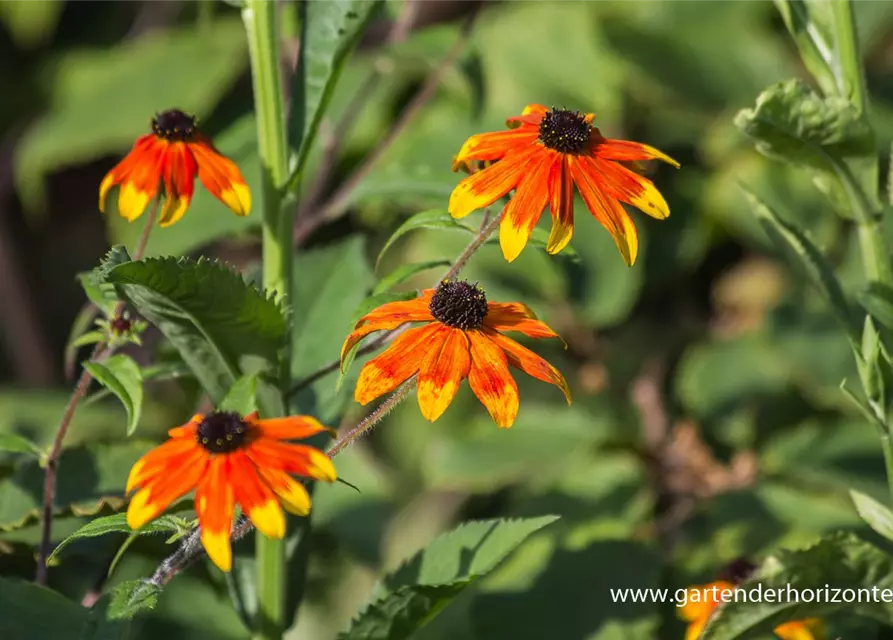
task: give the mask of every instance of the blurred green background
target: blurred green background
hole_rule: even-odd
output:
[[[802,546],[829,529],[863,528],[846,495],[851,486],[881,499],[885,485],[876,431],[848,406],[838,387],[843,378],[857,379],[850,350],[824,303],[782,259],[756,222],[740,188],[743,183],[806,230],[832,259],[847,288],[863,284],[855,238],[805,174],[759,157],[731,122],[770,83],[807,75],[771,2],[390,2],[381,5],[342,76],[301,191],[325,205],[384,138],[451,49],[469,12],[478,11],[471,36],[432,94],[362,180],[335,203],[330,221],[299,233],[296,303],[296,378],[336,358],[354,312],[379,277],[401,264],[456,256],[467,240],[462,234],[432,229],[408,235],[373,269],[379,248],[402,219],[422,209],[442,208],[460,176],[450,172],[450,160],[469,134],[496,129],[530,102],[594,112],[603,134],[653,144],[681,162],[683,168],[649,167],[673,214],[664,222],[633,213],[643,239],[639,262],[628,270],[605,230],[578,204],[573,257],[551,257],[533,245],[509,266],[494,245],[480,251],[464,275],[485,285],[491,301],[525,301],[564,337],[569,347],[544,342],[533,346],[566,374],[575,396],[569,409],[556,389],[518,374],[522,408],[513,430],[498,430],[466,387],[438,423],[426,423],[410,399],[372,435],[336,459],[340,474],[358,487],[320,486],[315,499],[311,579],[294,637],[327,640],[344,628],[379,576],[457,522],[476,517],[562,515],[425,628],[419,639],[606,640],[681,638],[685,629],[670,603],[612,603],[608,588],[680,587],[711,580],[735,557],[759,558],[774,548]],[[214,2],[0,1],[0,429],[49,444],[72,385],[62,365],[69,330],[85,299],[74,274],[93,268],[112,243],[133,245],[142,225],[97,212],[98,183],[160,109],[178,108],[198,114],[205,130],[258,188],[258,170],[245,38],[236,7]],[[124,440],[124,409],[110,398],[80,408],[61,459],[56,542],[94,515],[119,510],[127,472],[134,459],[192,413],[199,399],[194,382],[149,384],[143,420],[134,438]],[[245,638],[218,571],[201,563],[170,583],[155,611],[134,623],[138,638]],[[258,214],[238,219],[199,187],[192,208],[174,228],[153,230],[148,254],[213,255],[251,271],[258,256]],[[33,577],[42,475],[35,456],[0,453],[0,576]],[[893,137],[893,3],[862,1],[855,5],[876,130],[884,149]],[[110,536],[73,544],[50,573],[50,584],[77,603],[99,586],[122,538]],[[299,396],[294,407],[337,425],[362,415],[350,398],[352,378],[337,393],[332,375]],[[150,574],[167,551],[163,538],[143,538],[132,546],[106,586]],[[292,66],[298,49],[295,5],[283,3],[284,63]],[[831,637],[868,638],[874,623],[831,619]],[[142,347],[128,350],[141,363],[167,357],[151,332]],[[434,269],[409,284],[428,287],[439,272]]]

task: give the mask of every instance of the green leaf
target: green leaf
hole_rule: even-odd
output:
[[[164,363],[154,365],[141,369],[142,380],[144,384],[151,381],[174,380],[184,378],[193,378],[192,370],[184,363],[180,361]],[[83,405],[95,402],[107,396],[111,393],[108,389],[101,389],[90,395],[83,401]]]
[[[386,576],[375,588],[372,601],[363,608],[353,620],[348,631],[339,635],[339,640],[400,640],[409,637],[444,609],[461,591],[492,570],[510,553],[532,534],[557,520],[557,515],[515,520],[495,520],[468,522],[439,537],[394,572]]]
[[[120,620],[131,619],[138,613],[151,610],[157,605],[159,596],[163,588],[146,580],[132,580],[120,584],[111,591],[111,600],[108,611],[108,617],[113,620]]]
[[[34,443],[27,439],[16,434],[8,433],[0,433],[0,451],[16,453],[25,453],[32,454],[39,457],[42,453],[41,449]]]
[[[828,260],[806,235],[794,225],[784,220],[770,207],[752,192],[747,191],[746,194],[754,212],[769,237],[779,246],[794,256],[799,267],[826,298],[834,314],[843,324],[854,347],[860,343],[860,332],[854,320],[850,306],[843,292],[841,285]]]
[[[111,533],[135,533],[139,535],[166,533],[179,533],[189,528],[189,523],[181,517],[172,515],[163,515],[151,521],[136,531],[129,527],[126,520],[126,513],[119,513],[113,515],[97,518],[88,523],[69,536],[64,539],[57,545],[48,559],[48,563],[58,556],[62,550],[70,544],[79,540],[101,536]]]
[[[376,269],[383,256],[392,245],[400,238],[410,232],[421,228],[462,230],[471,233],[476,233],[476,229],[453,218],[446,210],[435,209],[421,212],[410,217],[392,234],[380,251],[376,263]]]
[[[811,547],[796,551],[781,551],[766,559],[754,577],[742,583],[738,588],[748,591],[760,585],[764,593],[768,589],[779,590],[783,594],[789,589],[800,591],[807,589],[824,592],[826,586],[831,585],[834,589],[877,590],[893,589],[893,557],[867,542],[851,534],[842,532],[829,535]],[[841,597],[835,602],[827,602],[832,598],[816,598],[809,602],[782,597],[746,602],[742,599],[721,605],[710,618],[699,640],[734,640],[751,636],[758,632],[769,632],[776,626],[790,620],[800,620],[811,617],[824,617],[845,609],[848,613],[872,618],[886,625],[893,624],[893,603],[883,602],[881,598],[858,599],[854,602],[845,603]]]
[[[235,412],[242,416],[247,415],[257,410],[257,377],[253,375],[247,375],[238,379],[217,407],[221,411]]]
[[[741,110],[735,118],[735,124],[744,134],[754,139],[757,149],[768,157],[797,164],[805,164],[827,170],[832,159],[866,155],[874,152],[874,142],[871,130],[848,100],[836,97],[822,98],[800,80],[790,80],[771,86],[758,97],[754,108]]]
[[[324,2],[306,2],[301,4],[300,11],[301,35],[301,52],[292,86],[292,111],[289,117],[289,137],[292,148],[297,151],[297,160],[293,174],[294,178],[299,178],[320,123],[330,100],[347,55],[359,38],[365,25],[379,4],[376,0],[328,0]]]
[[[127,411],[128,421],[126,432],[128,436],[132,435],[138,425],[142,409],[143,394],[142,375],[139,366],[128,356],[118,353],[101,362],[89,361],[83,365],[97,381],[107,388],[119,398]]]
[[[109,318],[113,315],[115,307],[118,303],[118,299],[114,287],[110,285],[104,285],[99,283],[92,272],[78,274],[77,277],[89,301],[99,308],[105,317]],[[124,254],[116,253],[116,258],[123,258]],[[128,255],[127,260],[123,260],[122,263],[130,260]]]
[[[128,149],[141,134],[148,133],[149,121],[155,112],[177,107],[200,116],[208,114],[247,66],[247,60],[244,30],[238,20],[228,19],[214,21],[199,36],[193,27],[174,29],[154,29],[135,39],[124,39],[118,46],[66,51],[48,71],[46,81],[48,111],[30,127],[16,148],[15,166],[18,192],[27,208],[33,210],[42,207],[44,199],[43,177],[59,167],[81,164],[100,157]]]
[[[889,330],[893,330],[893,287],[879,282],[871,282],[866,289],[859,294],[859,301],[872,317]]]
[[[83,334],[71,341],[68,345],[69,348],[78,348],[90,344],[95,344],[104,340],[107,335],[101,331],[92,331],[87,333]]]
[[[888,507],[880,503],[873,498],[865,494],[855,490],[850,490],[850,495],[857,511],[861,518],[876,532],[889,540],[893,541],[893,514]]]
[[[832,3],[797,0],[775,0],[775,4],[796,44],[800,53],[800,57],[825,94],[846,97],[845,93],[839,89],[835,73],[840,67],[838,62],[831,30],[833,17]]]
[[[239,273],[217,261],[165,258],[152,259],[120,265],[112,270],[108,277],[127,301],[166,336],[191,368],[214,404],[218,404],[242,374],[276,369],[286,334],[286,321],[278,304],[256,288],[247,284]]]
[[[388,292],[394,287],[404,282],[420,272],[437,267],[449,267],[452,261],[445,259],[441,259],[403,265],[397,268],[378,282],[373,290],[373,295]]]

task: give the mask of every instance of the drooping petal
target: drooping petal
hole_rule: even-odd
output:
[[[707,617],[692,621],[687,627],[684,640],[698,640],[705,626],[708,619]]]
[[[194,181],[197,170],[195,159],[184,142],[174,142],[169,145],[163,169],[163,177],[166,193],[164,205],[161,210],[159,221],[160,226],[164,227],[172,225],[182,217],[191,202],[194,190]]]
[[[309,478],[331,482],[337,479],[337,474],[334,466],[330,459],[319,449],[305,445],[293,444],[274,440],[260,439],[250,444],[246,449],[246,454],[253,464],[259,469],[273,469]]]
[[[510,262],[516,259],[527,243],[530,235],[545,207],[549,197],[548,178],[553,166],[562,160],[560,154],[544,148],[531,161],[526,168],[525,173],[509,203],[505,207],[500,226],[499,240],[505,259]]]
[[[311,501],[308,491],[302,484],[294,479],[284,471],[262,467],[258,467],[257,470],[261,477],[280,499],[284,508],[291,513],[301,516],[306,516],[310,512]]]
[[[168,430],[168,435],[172,438],[190,438],[194,439],[197,427],[201,424],[205,416],[202,414],[194,414],[188,422],[181,426]]]
[[[417,372],[425,353],[439,344],[444,326],[439,323],[432,323],[422,327],[410,329],[395,339],[393,343],[382,353],[365,364],[360,372],[355,391],[355,401],[364,405],[376,398],[393,390]]]
[[[120,184],[129,176],[137,166],[148,164],[154,167],[158,166],[159,157],[163,149],[163,143],[160,143],[154,135],[150,134],[141,137],[137,140],[129,153],[114,167],[106,174],[100,186],[99,203],[99,210],[104,213],[106,200],[108,193],[113,186]],[[158,181],[156,178],[156,187]]]
[[[586,170],[586,166],[576,158],[568,158],[567,160],[571,175],[587,207],[596,218],[611,234],[624,260],[628,266],[632,266],[635,262],[638,250],[638,234],[634,224],[617,200],[613,199],[603,192],[597,177],[592,175]]]
[[[485,406],[493,419],[500,428],[508,428],[512,426],[519,408],[519,396],[517,386],[509,370],[506,354],[481,331],[473,330],[467,333],[471,347],[471,364],[468,378],[470,387],[476,396]]]
[[[538,126],[542,119],[549,109],[543,105],[537,104],[530,104],[525,106],[520,116],[513,116],[506,119],[506,126],[511,127],[516,127],[524,125],[529,125]]]
[[[532,144],[529,148],[508,154],[500,161],[463,179],[452,192],[448,207],[449,213],[455,218],[461,218],[480,208],[488,206],[516,187],[525,173],[532,158],[544,150],[540,145]]]
[[[182,464],[184,459],[188,459],[193,454],[201,451],[198,444],[193,440],[179,438],[170,440],[151,450],[139,459],[131,469],[128,477],[125,492],[130,493],[135,487],[147,484],[151,479],[164,470]]]
[[[237,215],[246,216],[250,213],[251,205],[251,193],[237,166],[230,160],[216,151],[208,141],[200,140],[189,145],[198,167],[198,176],[205,188],[221,201]]]
[[[656,159],[661,160],[679,169],[680,164],[675,160],[653,147],[644,144],[622,140],[604,139],[592,148],[594,155],[607,160],[622,161],[636,161]]]
[[[517,331],[534,338],[560,338],[557,334],[544,323],[536,319],[536,314],[526,306],[520,303],[488,303],[488,312],[484,319],[484,325],[498,331]]]
[[[255,466],[242,450],[229,454],[230,472],[229,479],[233,486],[235,500],[258,530],[269,538],[281,539],[285,534],[286,528],[285,517],[272,489],[261,479]]]
[[[358,321],[354,330],[346,339],[341,350],[341,359],[342,363],[347,353],[366,336],[376,331],[387,331],[392,330],[407,322],[430,322],[434,320],[428,308],[432,293],[425,292],[418,299],[402,302],[387,303],[367,314]]]
[[[194,488],[202,477],[208,465],[208,456],[202,451],[196,449],[191,457],[186,460],[184,465],[175,472],[156,475],[151,483],[142,487],[133,497],[128,505],[127,516],[128,525],[133,529],[138,529],[161,514],[170,504]]]
[[[507,131],[491,132],[474,135],[468,138],[453,161],[453,171],[457,171],[461,163],[471,160],[489,161],[502,159],[509,152],[515,150],[521,150],[535,143],[538,134],[536,130],[509,130]]]
[[[824,625],[821,620],[815,618],[812,618],[801,621],[794,621],[785,623],[776,627],[773,632],[780,640],[819,640],[825,637],[824,629]]]
[[[491,330],[484,330],[491,340],[505,352],[509,364],[540,380],[556,385],[563,393],[569,405],[571,402],[571,395],[567,382],[561,373],[552,365],[532,351],[508,337]]]
[[[552,228],[547,242],[546,251],[551,254],[556,254],[566,247],[572,238],[574,221],[573,214],[573,181],[566,163],[563,159],[554,165],[549,179],[550,207],[552,218]]]
[[[670,214],[669,207],[660,192],[651,181],[615,162],[588,158],[582,161],[588,164],[589,174],[597,177],[606,194],[621,201],[636,207],[645,213],[657,219],[666,219]]]
[[[428,420],[433,422],[440,417],[452,401],[462,380],[468,376],[471,360],[468,338],[462,330],[450,328],[444,331],[445,335],[438,347],[432,344],[420,366],[418,380],[417,396],[422,415]]]
[[[232,564],[232,553],[230,543],[230,537],[235,501],[232,481],[230,479],[230,456],[215,456],[210,461],[207,470],[197,488],[195,499],[195,506],[201,530],[201,541],[209,557],[217,567],[226,572],[230,571]]]
[[[254,423],[263,437],[281,440],[294,440],[305,439],[322,432],[334,434],[333,430],[323,425],[313,417],[309,416],[296,415],[287,417],[257,420]]]

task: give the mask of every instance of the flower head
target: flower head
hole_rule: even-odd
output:
[[[230,571],[232,560],[230,533],[236,503],[260,531],[270,538],[282,538],[285,533],[285,520],[279,502],[291,513],[306,515],[310,508],[310,498],[306,488],[291,475],[334,482],[336,474],[333,464],[323,452],[310,446],[283,442],[303,438],[328,430],[311,416],[298,416],[260,420],[253,414],[243,418],[234,413],[216,412],[205,415],[197,414],[185,425],[169,430],[170,440],[144,455],[132,468],[127,483],[127,493],[138,489],[131,499],[127,512],[127,523],[133,529],[138,529],[161,514],[170,504],[194,488],[195,502],[203,544],[213,562],[224,571]]]
[[[405,331],[382,353],[365,364],[360,373],[354,398],[363,405],[391,391],[413,376],[418,375],[418,401],[423,416],[431,422],[439,418],[451,402],[461,381],[467,377],[472,391],[485,406],[499,427],[511,427],[519,407],[518,389],[509,369],[511,365],[538,379],[559,386],[570,404],[570,394],[566,381],[558,370],[533,352],[504,335],[502,331],[517,331],[534,338],[558,337],[548,326],[537,320],[532,311],[521,303],[489,303],[482,289],[465,281],[444,281],[435,289],[427,289],[415,300],[384,304],[362,317],[342,347],[341,360],[363,338],[374,331],[394,329],[407,322],[421,322],[426,324]]]
[[[165,191],[165,200],[159,220],[161,226],[171,225],[182,217],[189,205],[194,191],[194,181],[196,174],[205,187],[237,215],[246,216],[250,212],[251,202],[250,191],[237,166],[217,151],[209,139],[198,131],[195,118],[175,109],[155,115],[151,124],[152,132],[139,138],[128,155],[105,176],[100,186],[99,209],[104,213],[107,194],[113,186],[120,185],[118,208],[121,215],[130,221],[137,219],[163,183]]]
[[[454,217],[460,218],[479,208],[488,206],[514,189],[515,193],[503,212],[499,239],[505,258],[511,262],[520,254],[547,204],[551,208],[552,228],[547,244],[547,251],[555,255],[569,243],[573,233],[573,189],[575,185],[588,209],[611,234],[626,263],[632,266],[638,253],[638,235],[634,224],[620,203],[627,203],[658,219],[669,217],[669,206],[651,181],[643,177],[635,170],[637,160],[659,159],[678,167],[676,161],[654,148],[640,143],[604,138],[592,123],[594,115],[530,104],[521,115],[507,119],[508,131],[477,134],[467,140],[452,163],[454,171],[474,160],[494,163],[461,181],[450,196],[449,211]]]
[[[689,624],[686,630],[685,640],[698,640],[711,615],[719,604],[731,601],[732,594],[736,588],[736,583],[725,580],[719,580],[709,583],[690,587],[686,589],[685,604],[679,609],[678,616]],[[776,637],[782,640],[820,640],[825,637],[823,625],[819,619],[812,618],[799,621],[791,621],[778,626],[773,630]]]

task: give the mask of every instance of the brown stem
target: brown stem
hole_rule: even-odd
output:
[[[300,246],[316,228],[330,219],[336,217],[347,205],[354,191],[369,174],[383,155],[414,119],[417,114],[431,99],[447,71],[455,62],[467,41],[478,12],[473,10],[463,24],[456,42],[437,67],[429,74],[420,90],[403,110],[389,132],[364,159],[363,163],[341,184],[325,203],[298,219],[294,231],[294,243]]]
[[[47,578],[47,568],[46,561],[50,553],[52,521],[52,515],[55,498],[56,482],[62,445],[78,405],[84,397],[92,380],[91,374],[85,367],[64,411],[45,464],[42,509],[42,524],[35,580],[38,584],[45,585]],[[156,198],[150,210],[133,256],[133,260],[139,260],[143,254],[159,208],[160,198]],[[102,359],[113,353],[113,348],[107,347],[106,341],[97,343],[89,359],[94,362]],[[123,301],[116,305],[113,316],[119,315],[123,308]]]
[[[396,407],[416,385],[416,380],[413,378],[405,382],[372,412],[344,435],[337,440],[328,451],[327,455],[332,458],[342,451],[354,441],[366,433]]]

